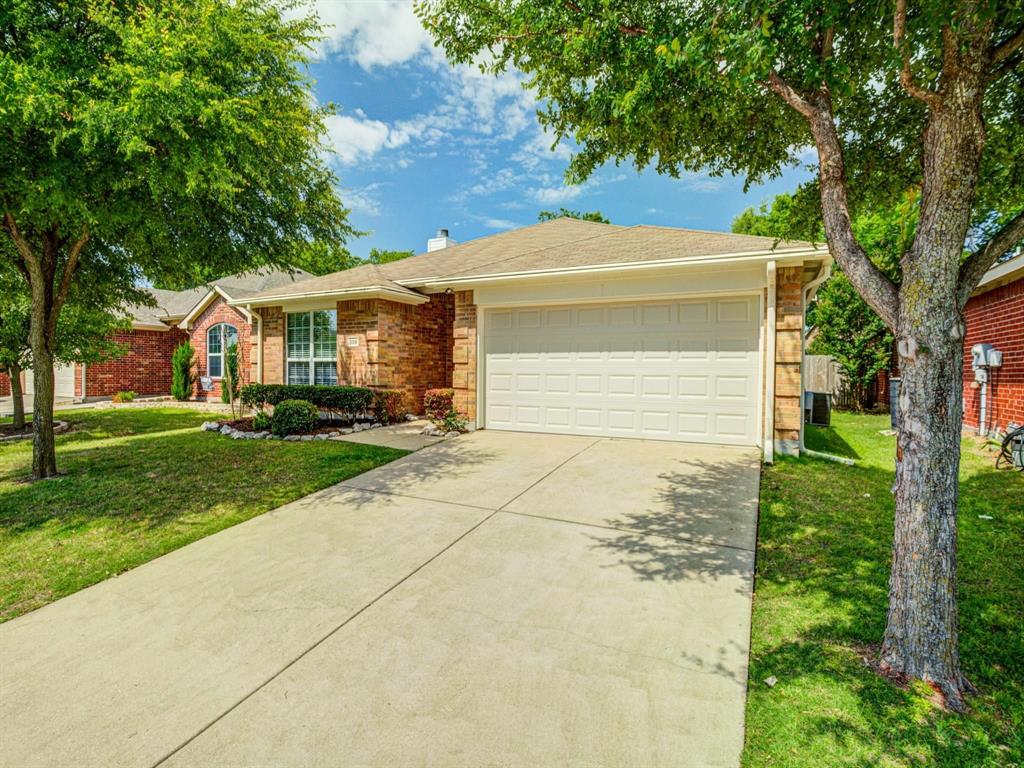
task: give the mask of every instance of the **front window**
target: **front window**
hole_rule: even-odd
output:
[[[336,311],[332,310],[321,310],[307,313],[291,313],[287,315],[287,384],[300,384],[337,385],[336,345],[337,333]]]
[[[233,344],[237,344],[237,329],[230,324],[220,323],[209,328],[207,334],[207,375],[213,378],[218,379],[223,377],[225,352]]]

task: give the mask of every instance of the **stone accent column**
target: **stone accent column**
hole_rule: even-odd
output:
[[[477,418],[476,408],[477,368],[477,351],[476,347],[477,329],[477,310],[472,291],[456,291],[455,296],[455,314],[453,326],[453,362],[452,385],[455,392],[455,407],[474,426]]]
[[[262,372],[262,383],[269,384],[284,384],[285,348],[285,316],[281,307],[264,307],[257,309],[262,319],[262,337],[263,349]],[[253,350],[252,360],[254,365],[258,359],[258,350]]]
[[[798,455],[799,451],[803,409],[802,402],[801,370],[804,321],[802,301],[802,266],[780,267],[777,272],[776,295],[776,346],[774,424],[775,453],[783,455]]]

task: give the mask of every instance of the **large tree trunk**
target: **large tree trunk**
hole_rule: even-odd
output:
[[[962,344],[965,330],[959,299],[961,266],[984,142],[981,102],[983,73],[979,62],[966,57],[956,63],[956,77],[947,78],[941,104],[933,106],[926,130],[921,208],[913,245],[903,257],[897,334],[902,378],[895,492],[895,526],[888,615],[881,653],[882,665],[900,674],[932,683],[950,708],[961,712],[970,686],[960,671],[957,618],[957,513],[962,404]]]
[[[54,420],[54,359],[51,349],[52,339],[47,331],[49,314],[47,305],[34,299],[31,314],[30,338],[33,360],[34,399],[33,408],[33,478],[40,479],[55,476],[57,472],[55,453]]]
[[[11,384],[11,390],[13,409],[12,424],[15,429],[22,429],[25,425],[24,394],[21,379],[21,368],[16,364],[12,364],[8,366],[8,373]]]

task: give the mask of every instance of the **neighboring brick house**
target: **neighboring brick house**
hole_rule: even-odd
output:
[[[815,286],[826,277],[832,261],[827,249],[802,242],[778,242],[770,238],[645,226],[624,227],[563,218],[456,245],[442,229],[423,254],[383,265],[367,265],[226,300],[228,306],[251,313],[249,380],[267,383],[340,383],[402,390],[409,411],[421,412],[424,389],[454,387],[457,407],[478,428],[719,443],[762,446],[768,461],[776,453],[797,453],[802,443],[802,368],[804,309]],[[195,327],[218,320],[213,310],[209,318],[197,317]]]
[[[1004,433],[1009,423],[1024,424],[1024,253],[992,268],[982,279],[965,308],[966,333],[964,343],[964,425],[966,429],[994,434]],[[1002,367],[989,369],[989,381],[985,391],[986,418],[983,430],[979,428],[983,388],[976,380],[972,364],[972,349],[977,344],[990,344],[1002,353]]]
[[[131,328],[115,333],[113,338],[125,353],[102,362],[59,367],[55,372],[57,401],[108,399],[118,392],[129,390],[143,396],[170,395],[172,378],[171,357],[174,349],[185,340],[191,340],[196,352],[196,371],[199,378],[193,395],[194,399],[220,399],[220,382],[226,344],[238,342],[240,372],[244,381],[248,378],[253,316],[248,310],[228,305],[229,301],[309,278],[309,274],[300,270],[290,273],[274,270],[262,270],[253,274],[235,275],[213,281],[210,285],[181,291],[150,289],[157,307],[131,307]],[[10,395],[9,380],[0,373],[0,396]],[[31,370],[24,373],[26,393],[31,393]]]

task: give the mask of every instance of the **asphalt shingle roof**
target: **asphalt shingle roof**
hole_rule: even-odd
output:
[[[800,241],[778,241],[773,238],[640,225],[628,227],[564,218],[481,238],[383,265],[367,265],[270,289],[244,297],[255,301],[337,291],[382,288],[416,294],[407,287],[442,278],[485,276],[513,272],[544,271],[554,269],[693,258],[748,252],[788,251],[815,247],[811,243]]]

